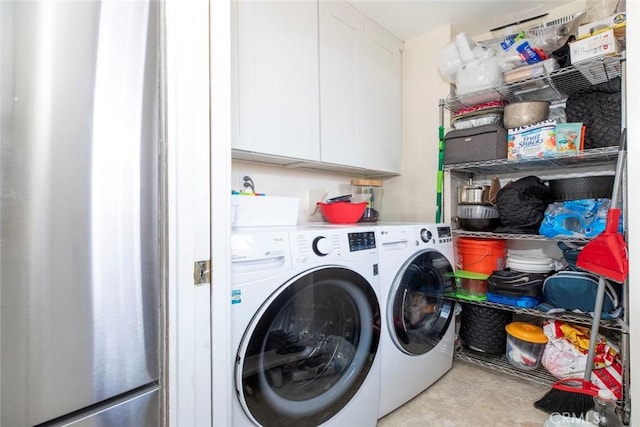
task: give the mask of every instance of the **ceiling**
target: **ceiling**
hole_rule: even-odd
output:
[[[476,36],[488,33],[491,29],[543,14],[550,10],[572,2],[574,0],[540,0],[536,1],[522,0],[350,0],[350,3],[398,37],[405,41],[421,36],[431,29],[448,23],[452,25],[454,34],[460,32],[465,32],[471,36]]]

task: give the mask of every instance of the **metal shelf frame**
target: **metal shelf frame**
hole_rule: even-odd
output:
[[[625,59],[625,52],[620,54],[593,59],[552,71],[544,75],[507,84],[493,88],[457,96],[452,94],[444,100],[445,107],[450,111],[455,112],[482,103],[501,100],[507,102],[529,101],[539,99],[545,99],[553,103],[563,101],[572,94],[580,90],[620,77],[622,73],[622,63]]]
[[[471,351],[461,347],[457,349],[455,356],[457,360],[476,366],[520,379],[521,379],[547,387],[549,387],[558,380],[547,371],[544,367],[540,366],[534,370],[529,371],[520,369],[512,365],[508,360],[505,354],[497,355],[489,355]]]
[[[501,233],[485,232],[469,231],[460,229],[451,230],[454,236],[466,237],[485,238],[513,240],[544,241],[558,242],[560,241],[571,242],[576,242],[585,243],[593,239],[592,238],[577,236],[572,236],[560,235],[550,238],[542,235],[526,234],[517,234]]]
[[[440,100],[440,104],[453,113],[465,108],[492,101],[503,101],[507,103],[545,99],[555,105],[564,103],[573,93],[621,77],[624,90],[626,52],[620,54],[602,57],[572,65],[537,76],[486,90],[460,95],[452,93],[445,99]],[[449,172],[449,179],[462,181],[466,175],[470,177],[493,174],[516,175],[534,172],[561,171],[563,175],[569,175],[583,168],[605,170],[617,161],[618,146],[584,150],[577,154],[559,154],[551,157],[524,159],[516,161],[504,159],[443,165],[443,172]],[[530,371],[522,370],[512,365],[504,354],[493,356],[458,347],[455,356],[458,361],[548,387],[558,380],[542,366]],[[576,324],[591,326],[592,320],[591,315],[569,312],[551,313],[482,301],[472,301],[446,296],[445,298],[462,303],[479,305],[512,312],[517,314],[556,319]],[[538,235],[509,234],[453,230],[454,236],[548,242],[560,241],[589,242],[591,238],[568,236],[558,236],[551,238]],[[628,282],[624,284],[625,294],[625,315],[623,319],[601,321],[600,326],[604,334],[611,333],[622,340],[621,346],[628,346]],[[627,351],[623,351],[623,399],[617,403],[625,420],[629,421],[630,413],[628,359]],[[626,123],[623,107],[622,124]]]
[[[514,313],[539,317],[547,319],[556,319],[564,322],[582,325],[590,327],[593,320],[590,315],[574,312],[561,312],[555,313],[545,312],[532,308],[524,308],[518,307],[486,301],[479,301],[469,300],[448,296],[443,297],[464,304],[472,304],[496,309],[510,311]],[[600,320],[600,328],[615,331],[624,332],[626,325],[622,319],[614,319],[610,320]]]
[[[447,171],[465,173],[469,174],[499,172],[503,173],[514,172],[521,172],[525,170],[535,170],[565,168],[575,168],[588,166],[594,166],[600,164],[611,164],[616,161],[618,154],[618,146],[611,146],[584,150],[578,154],[558,154],[551,157],[523,159],[519,160],[497,159],[496,160],[471,162],[443,165],[443,170]]]

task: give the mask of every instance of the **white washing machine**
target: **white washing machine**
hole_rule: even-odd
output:
[[[381,389],[379,411],[380,418],[406,403],[434,383],[451,368],[453,360],[455,333],[454,301],[442,298],[442,294],[455,290],[454,267],[454,254],[451,230],[447,224],[430,225],[412,224],[381,224],[377,227],[378,247],[380,258],[380,278],[382,289],[383,331],[381,335]]]
[[[378,257],[375,228],[331,229],[277,229],[263,227],[259,229],[238,229],[232,233],[232,347],[235,360],[235,385],[232,414],[233,427],[258,425],[265,426],[376,426],[380,386],[380,359],[379,354],[381,313],[379,299]]]

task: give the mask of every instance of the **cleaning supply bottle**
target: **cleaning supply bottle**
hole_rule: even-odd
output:
[[[586,420],[596,426],[617,427],[622,427],[623,425],[620,419],[616,413],[616,402],[614,397],[610,391],[600,389],[598,395],[593,397],[595,405],[593,409],[589,410],[586,415]]]

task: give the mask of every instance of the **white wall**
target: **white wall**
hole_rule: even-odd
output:
[[[438,164],[439,99],[446,98],[450,89],[449,84],[440,77],[437,66],[439,51],[451,40],[451,27],[447,25],[435,29],[419,38],[406,42],[403,54],[403,134],[402,175],[385,181],[385,191],[383,212],[394,221],[434,222],[435,218],[436,202],[436,183]],[[448,113],[444,118],[448,121]]]
[[[318,171],[309,169],[289,168],[281,166],[246,161],[236,160],[232,162],[232,190],[241,191],[241,178],[245,175],[250,176],[254,182],[256,192],[265,194],[269,196],[278,196],[297,197],[301,200],[298,215],[298,224],[322,221],[321,215],[311,216],[315,203],[320,200],[325,193],[327,198],[351,193],[350,180],[356,176],[331,172]]]

